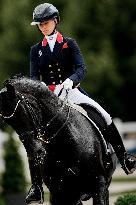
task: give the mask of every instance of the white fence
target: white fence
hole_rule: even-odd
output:
[[[122,137],[125,137],[127,134],[128,138],[129,136],[132,137],[136,138],[136,122],[124,122],[119,119],[119,118],[115,118],[117,119],[114,119],[114,121]]]

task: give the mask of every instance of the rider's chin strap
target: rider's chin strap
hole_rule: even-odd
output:
[[[58,19],[54,18],[55,27],[53,31],[49,36],[50,36],[56,33],[57,23],[58,25],[57,20]]]

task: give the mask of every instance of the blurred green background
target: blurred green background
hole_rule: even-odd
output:
[[[60,32],[66,36],[70,36],[76,40],[80,47],[84,57],[88,72],[82,86],[86,91],[110,113],[112,117],[119,117],[124,121],[132,121],[136,120],[136,96],[135,92],[136,88],[136,26],[136,1],[132,0],[73,0],[50,0],[49,2],[56,6],[60,12],[61,22],[58,28]],[[43,37],[36,27],[30,25],[32,18],[33,9],[39,4],[46,1],[34,0],[0,0],[0,6],[1,10],[0,15],[0,81],[1,87],[3,81],[12,75],[20,72],[24,75],[29,76],[29,57],[30,47],[34,44],[40,41]]]
[[[61,21],[58,30],[65,36],[73,37],[77,42],[83,54],[88,71],[85,79],[81,84],[84,89],[89,93],[91,97],[101,104],[111,115],[114,118],[118,117],[125,121],[136,121],[136,57],[136,1],[132,0],[61,0],[51,0],[47,2],[52,3],[60,12]],[[29,76],[29,57],[30,47],[40,41],[43,37],[36,27],[30,25],[32,18],[32,13],[35,7],[46,1],[34,0],[0,0],[0,83],[1,88],[4,80],[15,74],[20,73],[26,76]],[[0,129],[7,131],[4,124],[0,121],[1,126]],[[19,170],[22,172],[22,182],[25,182],[24,175],[21,166]],[[7,168],[6,171],[13,171],[11,175],[14,173],[17,175],[15,171]],[[21,162],[12,163],[19,167]],[[0,201],[0,205],[5,205],[3,201]],[[8,187],[9,183],[7,181],[5,187]],[[24,189],[24,184],[22,184],[22,193]],[[5,164],[10,162],[12,160],[8,160]],[[132,181],[136,182],[132,177]],[[12,148],[7,150],[12,151]],[[18,190],[20,192],[20,186]]]

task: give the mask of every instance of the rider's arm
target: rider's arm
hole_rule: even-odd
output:
[[[74,72],[75,70],[74,75],[73,73],[70,77],[69,75],[69,79],[73,81],[74,83],[74,85],[76,85],[80,83],[84,78],[86,73],[86,68],[82,54],[78,45],[75,40],[71,39],[69,39],[68,44],[71,52],[73,63],[75,68]]]
[[[38,54],[37,49],[38,51],[37,46],[38,45],[35,45],[31,47],[30,54],[30,78],[34,80],[40,80],[40,73],[38,63]]]

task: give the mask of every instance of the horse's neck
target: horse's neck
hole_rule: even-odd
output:
[[[58,101],[57,99],[53,99],[53,101],[48,98],[47,98],[45,103],[44,101],[43,110],[43,116],[45,116],[47,122],[50,120],[57,114],[59,115],[60,114],[58,113],[63,114],[60,112],[63,106],[63,102]]]

